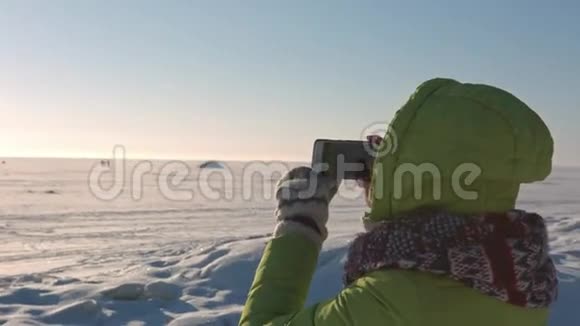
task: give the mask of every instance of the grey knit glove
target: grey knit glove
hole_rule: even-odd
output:
[[[338,189],[339,182],[333,178],[328,177],[317,173],[307,167],[298,167],[288,172],[278,183],[276,197],[278,200],[278,206],[276,212],[278,223],[274,232],[274,237],[278,237],[292,233],[297,233],[302,234],[320,246],[327,236],[328,206]]]

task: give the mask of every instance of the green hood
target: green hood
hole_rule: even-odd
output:
[[[551,162],[553,151],[553,140],[547,127],[538,115],[524,103],[506,91],[486,85],[464,84],[448,79],[433,79],[422,84],[398,112],[390,125],[390,131],[385,137],[384,148],[389,143],[390,151],[376,159],[372,183],[373,204],[367,218],[376,221],[395,216],[420,208],[441,208],[454,213],[500,212],[514,208],[520,184],[543,180],[551,171]]]

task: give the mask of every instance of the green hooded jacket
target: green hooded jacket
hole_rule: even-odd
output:
[[[454,213],[504,212],[514,208],[520,184],[542,180],[550,174],[553,142],[548,129],[536,113],[510,93],[487,85],[464,84],[448,79],[433,79],[422,84],[396,115],[385,138],[384,153],[375,162],[371,187],[373,196],[371,210],[364,219],[366,223],[376,223],[422,207],[438,207]],[[269,242],[259,265],[239,325],[307,325],[328,326],[351,325],[448,326],[481,325],[538,326],[547,324],[548,309],[528,309],[508,304],[480,293],[446,277],[420,272],[397,270],[383,270],[372,272],[354,282],[331,299],[305,308],[304,305],[320,249],[300,234],[275,238]]]

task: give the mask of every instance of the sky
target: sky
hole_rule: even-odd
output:
[[[125,147],[128,157],[143,158],[254,160],[307,160],[311,154],[313,141],[318,138],[359,139],[367,126],[389,120],[421,82],[434,77],[450,77],[461,81],[492,84],[514,93],[540,114],[552,131],[556,143],[555,164],[580,166],[580,19],[580,1],[463,1],[265,1],[73,1],[34,1],[0,0],[0,157],[109,157],[116,143]]]

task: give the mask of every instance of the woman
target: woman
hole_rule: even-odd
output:
[[[550,174],[553,143],[549,131],[540,118],[526,105],[508,92],[486,85],[463,84],[449,79],[435,79],[423,83],[399,111],[390,125],[398,140],[397,150],[376,159],[369,191],[370,212],[362,219],[367,232],[358,236],[351,245],[345,266],[345,288],[334,298],[307,308],[303,307],[322,243],[327,237],[328,204],[338,189],[335,181],[314,175],[308,167],[292,170],[279,182],[277,222],[273,238],[268,244],[258,268],[239,325],[439,325],[444,326],[485,325],[534,326],[547,324],[548,308],[555,299],[557,290],[556,272],[547,252],[547,235],[543,219],[538,215],[514,209],[520,184],[543,180]],[[316,187],[315,194],[303,195],[313,181]]]

